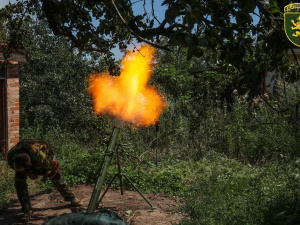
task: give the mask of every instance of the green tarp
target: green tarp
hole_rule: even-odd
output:
[[[43,223],[43,225],[129,225],[121,219],[116,213],[108,210],[103,210],[96,213],[76,213],[64,214],[60,216],[56,217],[53,218]]]

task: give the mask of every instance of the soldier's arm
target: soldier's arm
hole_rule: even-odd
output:
[[[32,170],[28,171],[30,170],[26,170],[22,172],[20,172],[26,175],[31,179],[33,180],[37,179],[39,174],[36,172]]]

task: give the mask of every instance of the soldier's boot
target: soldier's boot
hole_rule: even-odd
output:
[[[31,218],[33,214],[33,213],[30,209],[28,212],[24,212],[23,216],[22,217],[22,221],[24,221],[27,225],[29,223]]]
[[[76,198],[71,201],[71,206],[74,207],[79,207],[83,205],[83,202],[80,200]]]

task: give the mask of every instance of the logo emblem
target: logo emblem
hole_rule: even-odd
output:
[[[300,47],[300,3],[294,3],[284,7],[284,26],[285,32],[289,40],[295,45],[299,47]]]

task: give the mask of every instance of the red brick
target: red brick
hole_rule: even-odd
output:
[[[11,87],[7,89],[7,92],[10,93],[18,93],[19,92],[19,88],[13,87]]]
[[[14,87],[16,86],[11,86],[11,84],[19,84],[19,78],[12,78],[7,80],[8,87]]]
[[[8,87],[7,90],[8,94],[10,92],[19,92],[19,87]]]
[[[9,99],[8,103],[7,101],[7,106],[11,106],[10,107],[15,105],[15,104],[19,102],[15,100],[17,99]]]
[[[19,91],[11,91],[7,93],[8,97],[8,99],[15,98],[15,97],[19,97]]]
[[[18,142],[19,140],[19,138],[12,138],[14,139],[10,139],[10,143]]]
[[[13,130],[9,130],[8,133],[8,134],[12,134],[19,133],[19,130],[17,129]]]
[[[18,83],[19,83],[19,78],[11,78],[7,79],[7,84]]]
[[[13,110],[11,111],[7,112],[10,114],[19,114],[19,110]]]
[[[13,83],[9,85],[12,87],[19,87],[19,83],[15,82],[17,83]]]
[[[19,75],[17,74],[11,74],[10,77],[15,78],[19,77]]]
[[[18,71],[14,69],[8,69],[7,72],[8,75],[12,75],[13,73],[13,75],[18,74]]]
[[[19,87],[15,86],[17,87],[7,87],[7,92],[19,91]]]
[[[19,110],[19,107],[10,107],[9,110]]]
[[[19,118],[11,118],[10,117],[9,122],[19,122]]]
[[[7,68],[7,73],[18,73],[18,65],[9,65]]]
[[[19,134],[11,134],[10,136],[9,134],[9,139],[19,138]]]
[[[7,93],[10,93],[13,92],[11,93],[15,92],[19,92],[19,88],[17,87],[8,87],[7,89]]]
[[[14,127],[15,126],[19,126],[19,122],[15,122],[17,123],[9,123],[9,126]]]
[[[18,71],[15,69],[8,69],[7,72],[8,75],[12,75],[13,73],[13,75],[18,74]]]
[[[10,130],[12,131],[8,131],[8,135],[13,134],[18,134],[19,132],[19,130]]]
[[[19,130],[19,126],[10,127],[9,125],[8,130],[8,131],[12,131]]]
[[[9,115],[7,116],[11,119],[15,118],[19,118],[19,115],[13,114],[15,115]]]
[[[15,74],[11,73],[8,73],[8,77],[11,78],[18,78],[20,76],[18,74],[14,73]]]
[[[7,98],[8,101],[6,102],[11,102],[16,103],[14,102],[19,102],[19,98],[20,96],[18,92],[18,94],[10,95],[9,96],[9,92]]]

